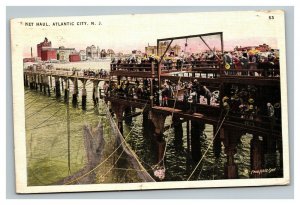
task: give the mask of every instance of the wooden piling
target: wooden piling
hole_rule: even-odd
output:
[[[187,120],[186,128],[187,134],[187,150],[188,154],[189,154],[191,150],[189,149],[191,149],[190,142],[190,120]]]
[[[221,153],[221,147],[222,149],[220,134],[220,129],[219,131],[216,129],[219,129],[215,126],[217,125],[213,125],[213,136],[215,137],[213,142],[213,146],[214,156],[217,158],[219,158]],[[218,133],[216,133],[217,131],[218,131]]]
[[[224,170],[225,178],[230,179],[234,179],[238,178],[238,168],[234,160],[234,156],[237,152],[237,151],[236,147],[238,143],[241,136],[241,134],[237,132],[235,132],[231,130],[224,130],[224,139],[225,153],[227,156],[227,162],[225,163]]]
[[[205,124],[201,122],[192,120],[191,123],[191,146],[192,160],[193,158],[194,162],[198,162],[201,158],[202,156],[201,149],[201,145],[200,136],[204,135],[203,134],[204,128],[205,128]]]
[[[86,110],[86,103],[87,95],[86,84],[87,80],[83,79],[85,80],[81,80],[82,84],[82,109],[85,110]]]
[[[79,79],[76,78],[72,79],[73,83],[73,88],[72,103],[73,107],[77,107],[78,101],[77,99],[78,95],[78,80]]]
[[[59,77],[55,77],[55,88],[56,96],[57,98],[61,96],[60,89],[60,84]]]
[[[64,102],[66,103],[68,101],[69,95],[69,81],[68,83],[69,79],[67,78],[66,78],[62,81],[65,81],[64,94]]]
[[[125,119],[124,120],[126,124],[130,125],[132,122],[132,115],[131,117],[132,111],[131,106],[127,106],[129,107],[126,107],[124,111],[125,113]]]
[[[174,141],[175,147],[179,147],[181,148],[183,144],[183,132],[182,123],[180,119],[181,118],[175,117],[174,116],[172,122],[173,120],[174,130],[174,139],[175,137]]]
[[[99,90],[98,86],[99,82],[98,80],[94,80],[93,83],[93,97],[94,105],[96,108],[99,104]]]
[[[263,173],[259,171],[263,168],[264,159],[263,156],[263,143],[256,134],[255,136],[254,134],[253,138],[250,143],[250,156],[251,166],[250,177],[255,178],[261,178],[263,175]]]

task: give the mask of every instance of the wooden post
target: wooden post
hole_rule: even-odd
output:
[[[163,137],[164,125],[166,117],[166,115],[161,114],[154,112],[152,112],[152,115],[151,119],[155,129],[154,130],[154,134],[153,139],[157,152],[157,162],[161,164],[164,157],[164,154],[166,143]]]
[[[174,138],[175,147],[178,148],[182,148],[183,142],[182,137],[183,139],[183,132],[182,123],[179,117],[173,117],[173,121],[174,129],[175,140]]]
[[[99,90],[98,85],[99,81],[98,80],[94,80],[93,83],[93,99],[95,108],[97,105],[98,107],[99,101]]]
[[[229,179],[234,179],[238,178],[238,168],[234,161],[234,156],[236,153],[237,152],[236,147],[240,137],[239,133],[234,133],[233,131],[225,130],[224,131],[224,138],[225,152],[227,156],[227,161],[225,164],[225,177]]]
[[[187,120],[186,130],[187,132],[187,152],[190,153],[190,120]]]
[[[277,158],[276,147],[277,145],[275,137],[272,135],[266,135],[268,136],[263,136],[263,141],[264,159],[264,168],[269,169],[275,169],[277,166]],[[267,178],[268,177],[276,177],[276,172],[266,173]]]
[[[38,75],[38,79],[40,91],[41,93],[43,90],[42,86],[43,86],[42,80],[42,76],[40,75]]]
[[[111,102],[111,106],[112,110],[116,115],[117,122],[118,128],[121,134],[123,135],[123,114],[126,107],[124,105],[117,103]]]
[[[193,158],[194,162],[198,162],[201,158],[202,157],[201,148],[200,136],[203,135],[204,127],[205,129],[205,125],[204,123],[193,120],[191,122],[191,144],[192,160]]]
[[[49,79],[50,84],[50,88],[52,88],[52,75],[50,75],[49,77],[50,81]]]
[[[73,88],[72,103],[73,107],[77,107],[78,101],[77,102],[78,92],[78,80],[77,78],[73,78],[72,80],[73,84]]]
[[[43,86],[44,93],[46,96],[47,90],[47,84],[48,86],[46,76],[41,76],[41,82]]]
[[[220,156],[222,146],[221,145],[220,130],[219,130],[217,134],[216,134],[218,127],[215,126],[217,125],[213,125],[213,136],[215,136],[213,143],[213,146],[214,156],[217,158],[221,157]]]
[[[59,77],[55,77],[55,85],[56,97],[60,97],[61,95],[60,90],[60,86]]]
[[[257,135],[253,135],[253,139],[251,140],[250,147],[251,145],[250,156],[251,166],[250,177],[255,178],[260,178],[262,177],[262,173],[260,171],[263,167],[263,160],[264,162],[263,155],[263,144],[262,142]]]
[[[128,123],[128,125],[132,123],[132,116],[129,116],[132,114],[130,105],[129,107],[126,107],[124,111],[125,113],[125,120],[124,120],[127,125]]]
[[[82,91],[82,109],[85,110],[86,110],[86,100],[87,96],[86,85],[87,80],[83,79],[82,82],[83,86]]]
[[[36,91],[38,90],[38,76],[36,73],[34,76],[34,83]]]

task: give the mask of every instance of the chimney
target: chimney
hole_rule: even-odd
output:
[[[31,46],[31,59],[33,57],[32,48]]]

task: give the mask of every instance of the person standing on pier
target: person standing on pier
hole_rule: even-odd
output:
[[[158,92],[159,104],[159,106],[163,106],[163,99],[162,94],[162,90],[161,88]]]

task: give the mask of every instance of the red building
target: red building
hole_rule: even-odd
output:
[[[77,62],[81,60],[80,55],[77,53],[72,53],[74,54],[70,54],[69,57],[69,62]]]
[[[45,48],[41,50],[41,59],[42,61],[46,61],[55,59],[56,61],[57,57],[57,54],[56,49],[52,48]]]
[[[37,45],[37,51],[38,57],[42,57],[42,50],[45,48],[51,48],[52,46],[52,44],[50,40],[49,42],[47,38],[45,38],[44,41],[38,44]]]

